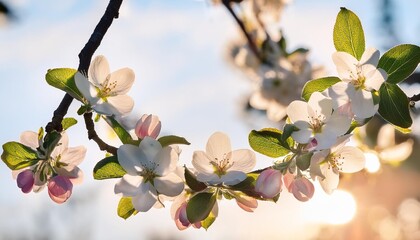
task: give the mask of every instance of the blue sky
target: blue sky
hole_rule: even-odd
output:
[[[129,0],[123,3],[120,19],[115,21],[97,52],[108,57],[112,71],[127,66],[136,72],[136,82],[129,94],[136,100],[133,116],[151,112],[162,118],[163,132],[185,136],[192,144],[182,148],[181,163],[190,164],[193,150],[203,149],[208,138],[214,131],[222,131],[231,136],[233,148],[248,148],[247,135],[253,126],[246,123],[241,112],[241,103],[246,95],[251,92],[251,87],[245,76],[226,62],[224,56],[227,44],[240,34],[231,18],[224,9],[212,7],[204,1],[184,0],[139,1]],[[26,195],[21,193],[6,166],[0,164],[0,212],[13,218],[2,217],[0,221],[0,236],[23,236],[31,238],[40,233],[40,225],[31,223],[40,216],[48,216],[45,221],[60,239],[73,239],[68,233],[76,231],[87,231],[93,239],[108,239],[119,236],[125,236],[129,239],[138,239],[144,233],[150,237],[152,233],[167,239],[170,235],[180,239],[221,239],[241,237],[274,236],[272,230],[282,223],[290,225],[282,236],[306,237],[294,234],[303,226],[299,219],[304,213],[302,204],[298,203],[287,194],[283,194],[278,205],[263,203],[254,214],[245,213],[232,202],[223,201],[220,208],[220,217],[208,232],[190,229],[184,232],[178,232],[170,217],[168,210],[153,210],[124,221],[116,216],[115,211],[118,199],[113,193],[113,180],[97,182],[92,179],[91,172],[94,165],[103,155],[92,142],[88,142],[82,121],[75,113],[80,104],[74,101],[68,116],[77,117],[81,124],[69,130],[71,146],[86,145],[89,153],[81,166],[85,173],[85,183],[81,186],[75,186],[72,197],[67,205],[58,206],[49,200],[46,192]],[[20,133],[26,130],[35,130],[47,124],[64,93],[48,86],[44,79],[47,69],[61,67],[77,68],[78,62],[77,55],[87,40],[106,6],[106,1],[50,1],[19,0],[12,3],[20,20],[0,28],[0,73],[2,86],[0,90],[0,108],[2,112],[0,143],[18,140]],[[333,51],[332,28],[340,6],[345,6],[358,14],[364,26],[368,46],[379,46],[380,33],[377,29],[378,10],[374,1],[327,1],[295,0],[285,11],[281,25],[291,47],[304,46],[311,49],[311,58],[315,64],[323,64],[334,74],[330,56]],[[403,41],[419,45],[420,20],[413,9],[420,9],[419,0],[401,0],[397,4],[398,27]],[[252,233],[232,229],[235,225],[245,229],[257,226],[260,232]],[[270,160],[259,155],[259,166],[270,165]]]

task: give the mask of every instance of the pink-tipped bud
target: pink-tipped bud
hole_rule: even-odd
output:
[[[160,132],[161,128],[161,123],[158,117],[154,115],[150,115],[144,114],[137,123],[135,129],[135,134],[136,134],[138,138],[142,139],[147,136],[156,139]]]
[[[187,213],[186,208],[187,208],[187,204],[185,201],[177,210],[175,214],[175,219],[174,217],[175,223],[176,225],[179,230],[184,230],[188,228],[189,226],[193,225],[193,227],[197,228],[201,228],[201,222],[196,222],[198,223],[192,224],[190,223],[187,217]]]
[[[314,187],[313,183],[311,181],[304,177],[300,177],[294,178],[296,177],[291,174],[286,174],[283,179],[286,187],[290,193],[292,193],[296,199],[303,202],[307,201],[312,198],[315,190]]]
[[[252,212],[257,208],[258,204],[257,200],[255,198],[245,195],[239,195],[235,197],[237,203],[239,207],[240,207],[244,210],[248,212]]]
[[[21,191],[24,193],[29,193],[32,189],[34,185],[34,173],[30,170],[26,170],[21,172],[20,172],[17,177],[17,184],[20,189],[21,187]]]
[[[64,203],[70,197],[72,193],[72,189],[73,185],[70,180],[66,177],[60,176],[54,176],[48,183],[48,192],[51,199],[55,202],[59,204]]]
[[[279,194],[281,190],[282,186],[282,175],[280,171],[270,168],[265,170],[258,176],[258,177],[256,181],[255,190],[257,192],[263,197],[266,198],[272,198]]]
[[[305,146],[304,150],[307,151],[311,151],[315,150],[318,144],[317,140],[314,138]]]

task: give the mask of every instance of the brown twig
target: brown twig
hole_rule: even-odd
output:
[[[231,6],[231,2],[240,2],[242,1],[226,0],[222,0],[223,5],[226,7],[229,12],[233,17],[237,23],[244,34],[248,42],[250,48],[257,58],[261,60],[262,59],[257,46],[251,36],[246,29],[245,25],[244,24],[241,19],[240,20],[234,11]]]
[[[94,128],[94,123],[92,119],[92,112],[88,112],[84,114],[85,125],[87,130],[88,130],[88,139],[91,140],[95,141],[100,149],[101,150],[106,151],[114,155],[118,154],[117,153],[117,148],[114,147],[109,145],[102,140],[97,134]]]
[[[118,18],[119,14],[119,10],[123,0],[110,0],[104,14],[98,23],[88,41],[79,54],[79,61],[78,72],[87,73],[88,71],[93,54],[100,45],[102,40],[112,23],[114,18]],[[60,104],[53,114],[52,121],[47,124],[46,131],[48,133],[54,130],[61,132],[62,131],[62,127],[61,123],[69,108],[74,98],[67,94],[66,93]],[[84,113],[85,124],[88,131],[88,138],[94,140],[98,145],[101,150],[106,150],[112,154],[116,154],[116,148],[109,145],[100,139],[96,133],[92,119],[92,113]]]

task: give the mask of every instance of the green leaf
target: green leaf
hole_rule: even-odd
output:
[[[412,125],[412,121],[409,110],[409,100],[405,94],[396,84],[383,83],[379,91],[380,93],[379,114],[387,121],[396,126],[400,128],[408,128]]]
[[[33,165],[39,161],[36,151],[20,143],[16,142],[7,142],[2,146],[3,148],[3,152],[1,156],[1,158],[6,165],[12,170],[17,170]]]
[[[77,71],[76,69],[64,68],[58,68],[54,69],[49,69],[46,75],[46,80],[48,84],[59,89],[64,91],[70,95],[74,98],[82,102],[83,102],[83,96],[78,89],[75,83],[74,76],[75,75]]]
[[[364,32],[360,21],[357,15],[351,11],[345,8],[341,8],[340,12],[338,13],[334,27],[333,34],[333,38],[335,47],[337,51],[341,51],[349,53],[357,59],[360,60],[365,50],[365,41]]]
[[[61,133],[57,132],[58,131],[53,131],[51,132],[46,134],[46,135],[44,139],[43,147],[46,151],[46,155],[49,156],[53,151],[59,142],[62,136]]]
[[[85,105],[83,105],[77,110],[77,113],[78,115],[82,115],[89,110],[89,107]]]
[[[185,166],[184,167],[185,171],[184,174],[186,183],[190,189],[197,192],[201,191],[207,188],[207,185],[202,182],[198,181],[191,171]]]
[[[307,82],[304,86],[302,92],[302,98],[306,101],[308,101],[313,92],[321,92],[333,85],[341,81],[338,77],[325,77],[323,78],[315,79]]]
[[[73,118],[69,117],[70,118],[64,118],[62,122],[63,131],[64,130],[66,130],[72,126],[76,124],[77,124],[77,120]]]
[[[132,203],[132,198],[130,197],[122,197],[119,202],[117,210],[117,213],[121,218],[126,219],[133,215],[134,213],[134,216],[137,212],[134,207]]]
[[[309,168],[311,160],[311,158],[313,154],[313,152],[308,152],[310,153],[301,154],[297,156],[296,160],[296,164],[299,169],[303,171]]]
[[[201,220],[201,225],[205,230],[209,230],[207,229],[213,224],[216,219],[216,216],[212,213],[214,212],[210,212],[210,213],[207,218],[202,221]]]
[[[379,60],[378,67],[386,71],[388,75],[387,82],[396,84],[404,80],[412,74],[417,67],[420,62],[420,47],[415,45],[407,44],[403,44],[394,47],[387,51]]]
[[[107,116],[103,116],[103,118],[114,131],[123,144],[131,144],[138,145],[139,143],[139,142],[134,140],[124,127],[120,125],[121,124],[112,117]]]
[[[282,138],[282,133],[280,130],[272,128],[266,128],[259,131],[254,130],[253,129],[249,135],[249,143],[252,149],[260,153],[273,158],[280,157],[285,155],[291,151],[284,147],[283,148],[281,140]]]
[[[190,144],[185,138],[173,135],[167,135],[169,136],[164,136],[159,138],[158,140],[162,146],[163,147],[168,146],[173,144],[177,144],[190,145]]]
[[[187,217],[190,223],[195,223],[206,219],[209,215],[213,207],[216,202],[216,198],[215,194],[207,192],[200,192],[192,197],[188,202],[186,212],[187,210]]]
[[[110,156],[112,157],[107,157],[98,162],[94,168],[93,173],[94,179],[99,180],[107,179],[112,178],[120,178],[126,174],[126,172],[119,163],[117,157],[115,156]]]
[[[235,185],[231,186],[231,189],[235,190],[240,191],[249,196],[259,199],[261,199],[261,196],[255,191],[255,187],[256,181],[258,177],[260,174],[260,172],[253,172],[247,174],[247,178],[241,182]]]

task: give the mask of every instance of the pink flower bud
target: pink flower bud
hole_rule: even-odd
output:
[[[184,202],[177,210],[175,214],[175,219],[174,217],[175,223],[176,225],[179,230],[183,230],[188,228],[191,224],[189,221],[187,217],[187,212],[186,210],[187,206],[187,202]],[[197,223],[192,224],[195,228],[201,228],[201,222],[197,222]]]
[[[248,212],[252,212],[257,208],[258,204],[257,200],[255,198],[245,195],[237,195],[235,198],[238,205],[240,207],[244,210]]]
[[[73,185],[70,180],[66,177],[58,175],[50,179],[48,183],[48,192],[51,199],[55,202],[60,204],[65,202],[71,195],[72,193],[72,189]]]
[[[314,193],[314,186],[311,181],[304,177],[299,177],[295,178],[295,176],[291,174],[286,174],[283,179],[285,184],[285,185],[290,193],[293,193],[294,196],[297,200],[305,202],[312,198]]]
[[[258,176],[258,177],[256,181],[255,190],[257,192],[263,197],[266,198],[272,198],[276,196],[276,195],[280,193],[282,186],[282,175],[280,171],[270,168],[265,170]]]
[[[317,140],[314,137],[306,146],[304,149],[306,151],[312,151],[316,149],[316,147],[318,144]]]
[[[34,185],[34,173],[30,170],[26,170],[21,172],[20,172],[17,177],[17,184],[20,189],[21,187],[22,192],[25,193],[29,193],[32,189]]]
[[[161,123],[158,117],[157,116],[144,114],[137,123],[135,129],[135,134],[136,134],[138,138],[142,139],[147,136],[156,139],[160,132],[161,128]]]

